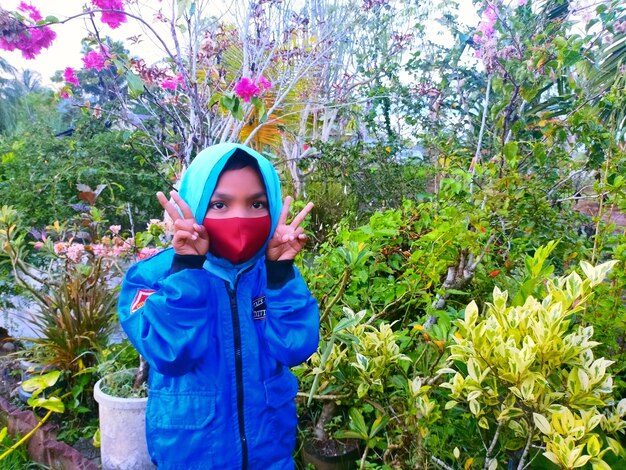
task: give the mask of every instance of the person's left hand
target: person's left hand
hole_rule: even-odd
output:
[[[287,224],[287,219],[291,203],[293,199],[288,195],[285,199],[273,237],[268,243],[266,251],[266,259],[271,261],[286,260],[292,260],[303,247],[306,243],[307,238],[303,228],[299,226],[314,206],[312,202],[309,202],[300,213],[295,216],[290,224]]]

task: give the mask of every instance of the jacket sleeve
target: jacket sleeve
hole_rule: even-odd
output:
[[[173,376],[183,375],[193,369],[206,350],[211,333],[207,330],[213,322],[209,322],[210,302],[208,273],[203,269],[187,269],[171,274],[169,268],[164,269],[154,265],[150,259],[130,267],[123,281],[118,306],[120,322],[131,342],[152,368],[163,374]]]
[[[267,309],[265,333],[270,352],[274,358],[286,366],[290,367],[300,364],[306,360],[317,350],[319,341],[319,313],[317,303],[297,269],[290,262],[278,266],[274,264],[282,262],[266,262],[268,279],[266,294]]]

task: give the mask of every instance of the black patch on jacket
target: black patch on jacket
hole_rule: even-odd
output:
[[[266,316],[266,296],[259,296],[252,299],[252,312],[253,320],[264,320]]]

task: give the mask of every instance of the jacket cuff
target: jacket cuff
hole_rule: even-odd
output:
[[[294,260],[287,260],[271,261],[265,260],[267,276],[267,287],[270,289],[278,289],[283,287],[287,282],[295,277],[293,266]]]
[[[206,257],[202,255],[188,255],[174,254],[171,269],[172,274],[176,273],[185,269],[202,269],[203,265],[206,260]]]

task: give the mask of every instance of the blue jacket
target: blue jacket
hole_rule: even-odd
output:
[[[171,248],[132,266],[126,274],[120,294],[119,311],[121,324],[133,344],[150,365],[149,394],[146,422],[149,453],[159,469],[290,469],[294,467],[292,456],[295,445],[296,422],[295,397],[298,387],[297,380],[288,368],[306,360],[318,347],[319,315],[317,305],[301,276],[291,262],[265,262],[265,247],[252,259],[237,266],[208,254],[201,269],[173,267],[174,253]],[[282,204],[278,178],[271,164],[255,151],[236,144],[222,144],[206,149],[196,157],[183,178],[179,192],[201,223],[223,165],[236,148],[241,148],[258,159],[267,192],[273,233]]]

